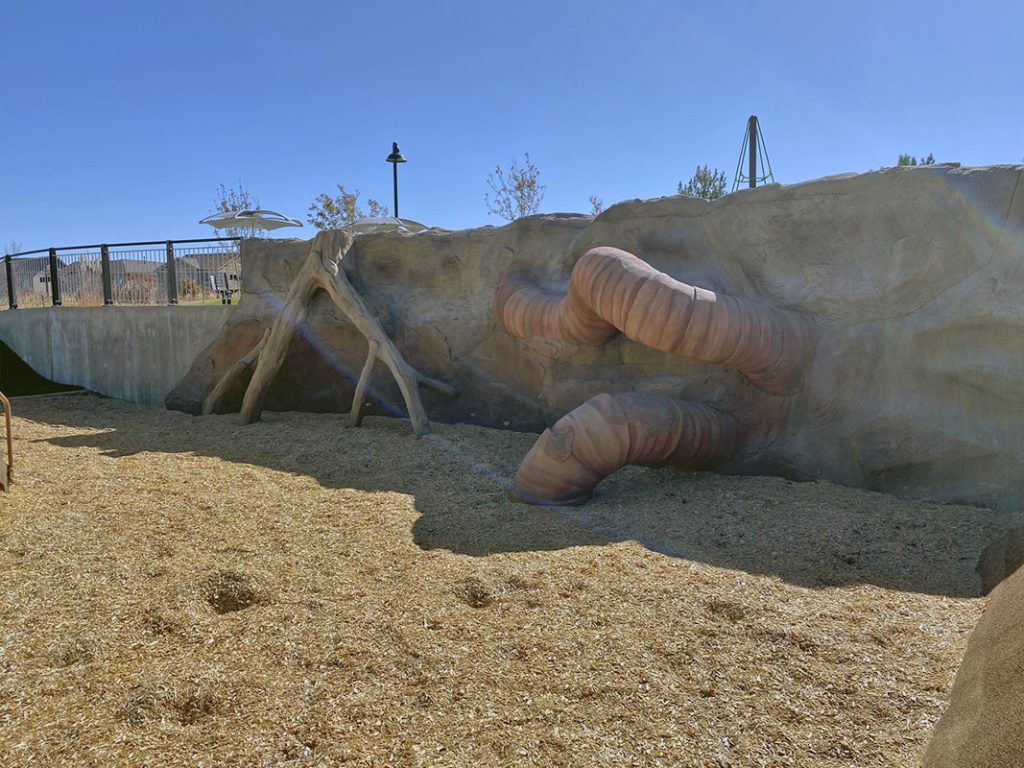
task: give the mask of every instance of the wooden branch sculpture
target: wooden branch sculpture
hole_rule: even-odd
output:
[[[423,384],[450,395],[456,393],[453,387],[423,374],[410,365],[397,349],[341,268],[341,261],[353,244],[352,234],[343,230],[320,232],[314,240],[308,257],[292,284],[280,313],[258,343],[229,369],[205,399],[202,408],[203,415],[216,412],[222,400],[237,380],[251,373],[241,408],[241,421],[246,424],[259,420],[265,395],[284,361],[291,339],[308,315],[314,295],[324,291],[368,342],[367,358],[357,383],[350,412],[350,422],[354,427],[360,425],[366,393],[376,362],[380,360],[387,366],[401,390],[414,432],[421,436],[429,432],[429,423],[417,388]]]

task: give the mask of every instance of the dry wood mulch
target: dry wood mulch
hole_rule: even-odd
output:
[[[422,441],[397,420],[374,418],[351,430],[338,415],[267,413],[261,423],[242,428],[234,416],[195,417],[86,395],[15,401],[16,487],[0,501],[0,764],[7,766],[737,766],[914,766],[943,707],[968,635],[983,607],[974,561],[1009,521],[987,510],[916,502],[831,485],[629,468],[602,484],[593,504],[578,510],[537,509],[511,503],[503,491],[535,436],[463,426],[439,425]]]

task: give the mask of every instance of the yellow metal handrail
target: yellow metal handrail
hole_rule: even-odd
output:
[[[0,404],[2,404],[4,409],[6,432],[7,461],[6,462],[6,482],[1,485],[0,490],[8,491],[13,481],[14,474],[13,469],[13,446],[11,420],[11,412],[10,403],[7,397],[0,391]]]

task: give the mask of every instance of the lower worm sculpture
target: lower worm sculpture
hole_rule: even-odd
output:
[[[712,467],[730,458],[738,448],[739,434],[735,419],[706,405],[681,401],[653,393],[599,394],[559,420],[555,425],[544,432],[525,457],[516,476],[513,494],[517,499],[530,503],[566,505],[582,504],[589,500],[596,485],[609,475],[627,464],[674,465],[697,469]]]
[[[652,349],[743,372],[756,387],[777,394],[793,393],[816,343],[813,322],[798,313],[719,294],[675,280],[628,252],[601,246],[585,253],[574,267],[566,293],[548,291],[537,286],[530,273],[519,271],[507,275],[497,289],[495,308],[500,323],[511,334],[520,338],[543,337],[594,346],[605,344],[618,332]],[[668,463],[707,467],[728,460],[739,447],[739,430],[731,417],[708,407],[649,394],[599,395],[570,413],[543,434],[523,462],[516,479],[515,497],[532,503],[565,504],[586,502],[600,480],[626,463]]]

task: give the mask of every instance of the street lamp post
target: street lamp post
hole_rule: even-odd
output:
[[[392,148],[392,152],[385,160],[393,165],[393,179],[394,201],[394,214],[395,218],[399,218],[398,198],[397,164],[407,162],[406,158],[401,154],[397,142],[393,142]]]

